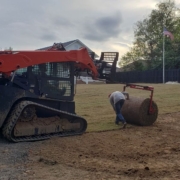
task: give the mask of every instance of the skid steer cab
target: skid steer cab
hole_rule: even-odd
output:
[[[68,51],[64,51],[61,46],[60,50],[53,46],[47,50],[25,51],[0,51],[0,114],[0,129],[4,137],[13,142],[32,141],[46,139],[56,136],[60,136],[62,137],[82,134],[86,131],[87,123],[85,119],[75,113],[74,90],[74,73],[77,62],[83,68],[88,68],[92,73],[93,78],[96,78],[98,74],[95,66],[86,49]]]

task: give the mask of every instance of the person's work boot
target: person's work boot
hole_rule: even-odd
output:
[[[123,127],[121,128],[125,129],[127,124],[125,121],[123,124]]]

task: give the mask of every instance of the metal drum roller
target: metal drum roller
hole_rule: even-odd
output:
[[[153,100],[152,101],[154,88],[149,86],[144,86],[132,84],[126,84],[126,86],[124,86],[123,92],[125,92],[126,87],[134,88],[137,89],[146,90],[151,92],[150,98],[143,98],[131,97],[128,93],[127,99],[124,104],[122,108],[122,114],[126,120],[128,122],[126,123],[134,124],[142,126],[148,126],[153,124],[156,120],[158,116],[158,107],[156,103]]]

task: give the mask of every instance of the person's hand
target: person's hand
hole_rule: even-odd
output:
[[[128,99],[129,101],[129,93],[125,92],[122,92],[124,95],[127,101]]]

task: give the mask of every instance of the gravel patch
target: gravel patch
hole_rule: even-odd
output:
[[[0,137],[0,160],[1,158],[0,165],[0,180],[17,180],[21,179],[25,180],[26,178],[26,176],[29,171],[27,167],[27,163],[29,162],[29,158],[28,155],[29,151],[32,146],[33,143],[32,142],[28,142],[16,143],[10,142],[5,139],[1,136]]]

